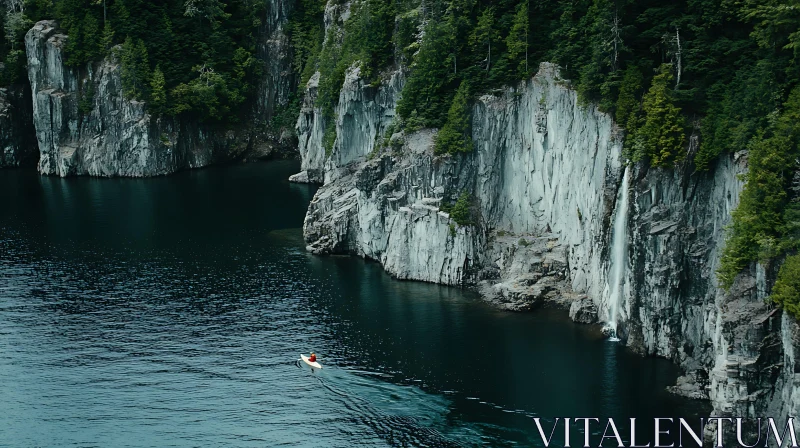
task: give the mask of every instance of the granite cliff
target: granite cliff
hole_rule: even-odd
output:
[[[323,148],[321,114],[313,107],[316,77],[309,82],[308,96],[297,125],[304,170],[292,179],[323,184],[310,205],[303,228],[309,251],[319,254],[348,253],[379,261],[394,277],[478,288],[484,298],[505,309],[522,310],[548,304],[569,308],[574,320],[582,322],[615,322],[617,336],[636,352],[670,358],[686,371],[672,391],[689,397],[711,400],[715,415],[758,416],[794,415],[798,410],[794,355],[798,331],[797,322],[765,302],[769,283],[774,277],[774,268],[755,265],[740,276],[729,293],[719,289],[715,275],[727,226],[743,185],[739,175],[747,170],[747,152],[722,157],[710,171],[699,173],[689,163],[670,169],[650,168],[643,164],[631,164],[629,182],[623,183],[622,132],[607,115],[578,103],[577,96],[553,65],[543,64],[535,77],[500,93],[478,97],[472,109],[473,152],[455,156],[433,154],[435,130],[393,133],[394,106],[402,88],[403,70],[388,74],[380,87],[364,85],[356,68],[348,71],[336,112],[337,139],[328,154]],[[622,196],[629,202],[622,239],[626,242],[618,296],[610,278],[614,224]],[[443,208],[465,192],[472,198],[472,225],[458,225]],[[696,151],[697,139],[692,137],[686,151]]]
[[[291,137],[283,133],[272,135],[265,127],[277,108],[287,103],[293,82],[289,67],[288,42],[282,28],[288,17],[290,2],[276,1],[269,2],[265,21],[259,30],[260,40],[257,53],[262,73],[249,119],[236,126],[223,126],[199,123],[195,120],[179,117],[161,117],[150,114],[145,103],[125,98],[122,92],[120,60],[112,54],[101,61],[90,63],[83,67],[70,67],[65,64],[64,48],[68,38],[55,21],[43,21],[36,24],[25,36],[29,79],[33,97],[33,120],[40,153],[38,169],[40,173],[62,176],[77,175],[141,177],[167,174],[181,169],[202,167],[213,163],[235,159],[266,157],[291,145]]]

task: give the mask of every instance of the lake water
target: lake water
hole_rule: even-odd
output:
[[[217,167],[150,179],[51,178],[20,170],[0,170],[0,446],[331,446],[541,446],[532,417],[628,417],[679,416],[696,419],[706,406],[666,394],[664,387],[673,383],[678,373],[666,360],[640,357],[598,335],[596,329],[572,324],[561,311],[510,313],[492,309],[467,290],[391,279],[377,264],[351,257],[318,257],[305,253],[301,226],[315,187],[287,183],[286,178],[300,168],[296,162],[270,162]],[[316,373],[298,363],[299,353],[317,352],[324,369]]]

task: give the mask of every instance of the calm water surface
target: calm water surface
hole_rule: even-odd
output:
[[[314,188],[284,181],[300,167],[294,162],[272,162],[197,170],[156,179],[64,179],[41,177],[32,171],[0,170],[0,446],[443,446],[541,446],[532,417],[608,417],[697,416],[702,406],[666,394],[663,387],[673,383],[678,372],[665,360],[641,358],[550,311],[521,314],[494,311],[465,290],[390,279],[377,264],[346,257],[314,257],[304,252],[301,225]],[[317,351],[326,369],[316,374],[297,363],[300,352]]]

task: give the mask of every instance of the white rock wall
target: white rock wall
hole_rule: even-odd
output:
[[[310,206],[304,228],[309,250],[316,253],[351,253],[380,261],[396,277],[448,284],[480,283],[480,291],[502,308],[525,309],[524,302],[546,297],[568,304],[575,299],[593,301],[601,321],[607,319],[609,307],[606,289],[611,223],[623,170],[620,158],[622,137],[608,116],[591,107],[583,107],[552,65],[545,64],[533,79],[503,93],[480,97],[473,108],[473,153],[452,157],[433,156],[434,130],[405,136],[401,150],[386,149],[369,159],[370,142],[392,106],[374,107],[355,71],[348,75],[338,110],[351,112],[353,125],[337,125],[338,136],[333,155],[307,150],[324,184]],[[742,276],[728,294],[717,288],[715,273],[719,263],[726,227],[743,186],[739,176],[747,169],[746,154],[722,156],[710,173],[695,173],[690,165],[668,170],[633,165],[629,193],[629,267],[625,276],[624,298],[619,317],[624,342],[641,353],[667,357],[682,366],[687,374],[673,390],[690,396],[710,398],[717,415],[781,415],[797,413],[799,403],[794,358],[798,325],[764,303],[768,273],[756,268]],[[476,226],[457,226],[438,208],[443,201],[452,201],[465,190],[475,197],[481,216]],[[301,139],[315,140],[314,127],[300,127]],[[695,150],[697,141],[693,138],[688,150]]]
[[[611,119],[594,108],[578,106],[577,96],[559,77],[554,65],[543,64],[538,74],[531,80],[500,96],[482,96],[475,105],[473,117],[473,136],[477,169],[475,190],[488,226],[516,233],[539,235],[552,232],[567,249],[572,289],[576,292],[586,293],[602,302],[607,301],[602,293],[605,285],[604,248],[608,238],[606,221],[613,208],[622,173],[620,156],[621,140],[615,135]],[[601,318],[606,318],[607,304],[601,303]]]
[[[404,79],[401,72],[395,72],[390,75],[387,81],[376,87],[370,85],[360,78],[360,69],[356,65],[347,71],[339,96],[339,100],[332,118],[325,117],[320,108],[315,104],[320,74],[316,72],[306,86],[306,95],[296,127],[299,141],[299,151],[301,155],[301,172],[290,179],[299,182],[329,183],[348,172],[348,165],[365,157],[371,153],[379,139],[383,138],[387,127],[393,122],[395,115],[395,107],[402,89]],[[331,119],[335,120],[336,138],[328,155],[324,146],[324,136],[327,123]]]

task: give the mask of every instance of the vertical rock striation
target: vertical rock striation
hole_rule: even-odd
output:
[[[297,82],[292,66],[292,47],[285,30],[294,2],[285,0],[267,0],[266,11],[260,33],[256,56],[261,66],[261,76],[256,88],[256,95],[249,127],[251,147],[247,151],[246,158],[263,158],[278,153],[296,155],[296,141],[293,134],[293,129],[284,129],[271,126],[271,121],[280,110],[289,104]]]
[[[275,113],[277,108],[288,103],[290,94],[294,91],[295,82],[291,66],[291,47],[288,37],[284,31],[284,26],[288,21],[293,2],[284,0],[268,0],[266,14],[262,25],[261,36],[257,52],[257,57],[261,65],[262,76],[258,88],[255,108],[256,118],[267,122]]]
[[[352,162],[365,157],[371,153],[385,136],[386,129],[393,123],[395,115],[395,105],[402,89],[404,78],[402,72],[398,71],[391,73],[386,81],[378,87],[367,84],[361,79],[359,67],[354,67],[347,71],[333,118],[336,136],[329,155],[325,148],[324,139],[328,119],[315,104],[320,73],[315,74],[307,84],[307,92],[297,125],[300,151],[303,171],[291,180],[319,183],[331,182],[348,172],[347,167]]]

